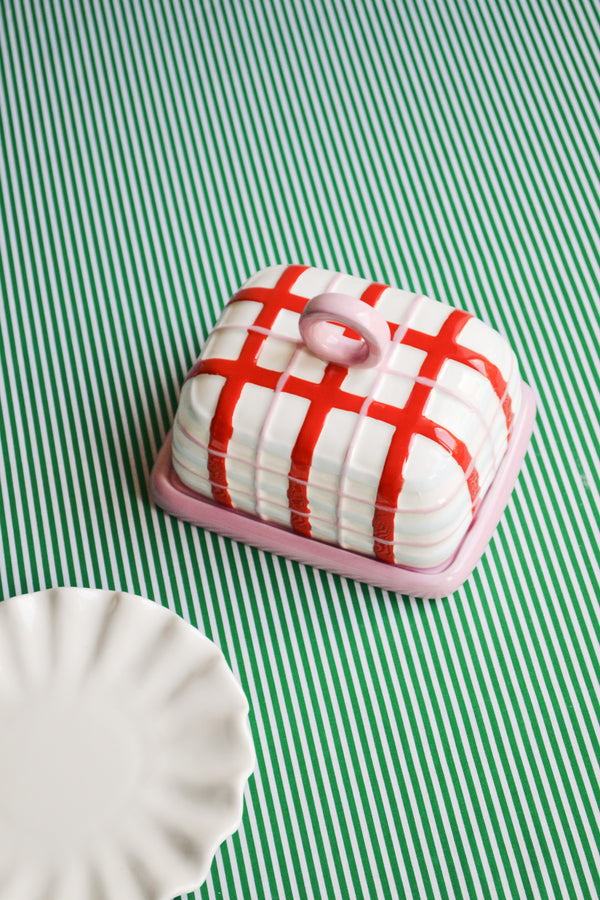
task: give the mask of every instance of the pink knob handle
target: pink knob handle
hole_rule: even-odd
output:
[[[319,295],[310,300],[302,312],[299,323],[300,333],[305,344],[313,353],[323,360],[348,367],[375,367],[381,360],[390,339],[388,322],[370,306],[362,301],[344,294],[332,292]],[[342,335],[333,323],[338,323],[353,330],[361,337],[360,341]]]

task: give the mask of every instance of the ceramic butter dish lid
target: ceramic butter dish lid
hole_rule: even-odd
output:
[[[506,339],[472,315],[425,297],[356,277],[304,266],[274,266],[256,273],[230,300],[184,385],[172,431],[155,467],[151,484],[156,501],[173,514],[237,538],[387,588],[417,595],[442,596],[454,590],[468,575],[485,548],[511,492],[531,433],[535,407],[530,389],[522,382],[516,357]]]
[[[72,588],[63,588],[10,598],[0,604],[0,734],[0,896],[9,900],[167,900],[197,888],[206,876],[218,845],[240,825],[244,786],[255,764],[246,699],[219,649],[193,627],[160,605],[128,594]]]

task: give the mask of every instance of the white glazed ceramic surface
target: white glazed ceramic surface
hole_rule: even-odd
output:
[[[11,598],[0,605],[0,900],[166,900],[197,887],[205,878],[218,845],[238,827],[242,816],[243,788],[255,762],[244,694],[217,647],[175,614],[150,601],[122,593],[65,588]]]
[[[480,321],[471,317],[457,335],[456,344],[479,354],[492,364],[506,386],[500,399],[484,372],[449,357],[433,380],[423,377],[423,365],[429,351],[411,344],[403,336],[408,329],[423,346],[432,348],[453,308],[423,296],[387,287],[372,306],[395,334],[380,363],[370,368],[348,367],[339,389],[361,402],[360,413],[335,407],[335,400],[319,430],[306,479],[306,496],[311,536],[363,554],[374,554],[374,516],[380,481],[396,426],[369,414],[375,403],[385,404],[390,409],[403,409],[418,383],[428,391],[423,413],[430,425],[445,430],[461,442],[473,463],[466,472],[442,444],[417,432],[413,435],[403,472],[403,483],[393,513],[390,546],[395,564],[422,569],[439,566],[454,556],[505,456],[510,434],[505,410],[507,401],[515,418],[521,406],[521,380],[517,360],[506,339]],[[266,333],[260,326],[262,305],[259,292],[242,295],[248,289],[275,289],[289,267],[275,266],[257,273],[240,290],[240,297],[225,308],[200,358],[224,370],[244,352],[248,337],[262,342],[255,365],[282,378],[275,388],[252,382],[261,380],[250,371],[235,406],[225,460],[226,487],[233,507],[279,525],[294,527],[290,511],[290,478],[293,450],[309,411],[311,391],[317,385],[326,399],[330,390],[323,380],[328,363],[302,345],[299,326],[300,312],[282,309]],[[214,499],[215,480],[208,469],[211,431],[227,379],[220,374],[201,371],[184,384],[173,430],[173,467],[183,483],[197,493]],[[307,301],[326,292],[360,299],[371,284],[368,280],[310,267],[301,273],[289,292]],[[291,376],[307,384],[305,398],[301,389],[287,391]],[[475,471],[479,482],[475,497],[470,489],[469,476]]]

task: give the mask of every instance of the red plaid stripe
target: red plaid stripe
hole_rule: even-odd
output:
[[[291,526],[298,532],[307,536],[312,535],[309,517],[310,511],[308,500],[308,480],[314,451],[328,413],[336,406],[330,401],[341,393],[341,385],[348,372],[347,368],[331,363],[328,364],[318,390],[311,402],[291,455],[290,481],[288,491],[288,498],[291,514]],[[374,283],[364,291],[361,299],[373,307],[387,286]]]
[[[499,370],[485,357],[456,343],[471,315],[455,309],[448,317],[437,335],[432,336],[409,328],[400,343],[420,349],[427,353],[418,375],[432,384],[416,381],[404,407],[399,408],[373,400],[369,404],[367,416],[393,425],[394,431],[379,483],[373,519],[374,553],[378,559],[393,562],[394,517],[404,480],[404,471],[414,437],[419,434],[442,446],[457,461],[465,475],[474,507],[479,493],[478,474],[468,449],[456,436],[424,415],[426,405],[445,359],[457,361],[485,375],[502,404],[508,431],[513,419],[506,383]],[[307,487],[314,450],[328,414],[334,408],[359,413],[365,400],[343,390],[342,385],[348,369],[329,363],[319,384],[288,375],[280,389],[284,393],[294,394],[309,401],[309,406],[291,455],[288,495],[291,527],[303,535],[311,536]],[[225,378],[211,425],[208,452],[208,472],[214,500],[229,507],[233,506],[227,485],[225,456],[233,431],[233,416],[244,385],[250,383],[274,390],[281,379],[281,373],[261,367],[257,361],[267,336],[250,330],[237,360],[199,359],[188,377],[204,374],[214,374]],[[289,266],[274,288],[251,287],[240,291],[229,301],[250,300],[263,304],[254,326],[270,330],[279,312],[284,309],[301,314],[307,299],[291,293],[294,284],[307,267]],[[360,299],[374,306],[387,285],[371,284]],[[399,326],[389,322],[392,338]]]

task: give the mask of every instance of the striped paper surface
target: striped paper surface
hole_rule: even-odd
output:
[[[198,897],[595,897],[600,893],[599,430],[599,6],[571,2],[236,2],[125,0],[3,0],[0,4],[0,403],[1,588],[3,597],[61,584],[121,588],[166,604],[218,642],[247,692],[258,758],[240,831],[224,844]],[[173,417],[181,384],[227,297],[254,269],[284,261],[318,265],[418,290],[473,312],[508,336],[540,404],[532,445],[509,507],[483,560],[461,591],[441,602],[410,601],[232,543],[169,518],[149,503],[148,473]]]

